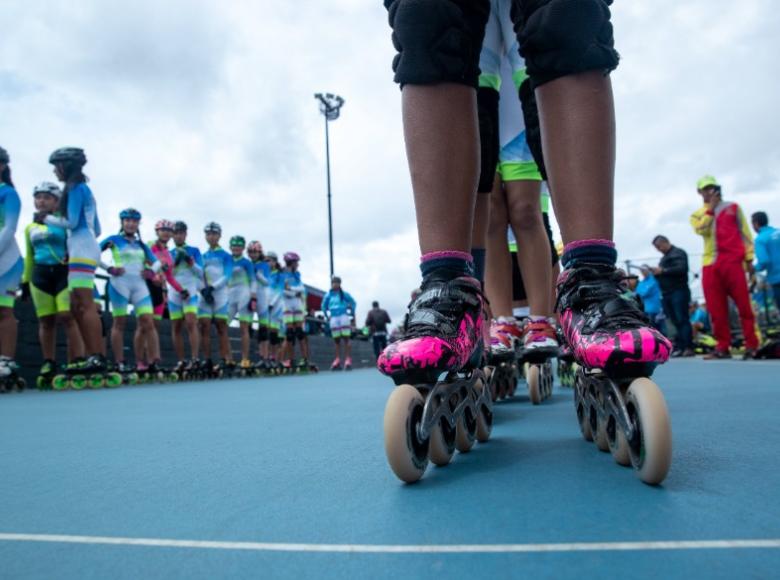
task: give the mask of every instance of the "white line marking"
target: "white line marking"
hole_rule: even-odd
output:
[[[559,552],[610,551],[673,550],[750,549],[780,549],[780,539],[676,541],[601,542],[583,543],[509,544],[419,545],[324,544],[211,541],[67,535],[0,533],[0,541],[12,542],[61,543],[96,545],[111,545],[222,550],[233,550],[273,552],[364,553],[418,554],[465,553],[536,553]]]

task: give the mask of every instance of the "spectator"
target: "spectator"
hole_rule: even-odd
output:
[[[641,270],[643,277],[641,281],[636,285],[635,292],[642,300],[644,310],[653,326],[662,334],[666,334],[665,321],[665,317],[662,310],[661,291],[658,283],[648,266],[643,266]]]
[[[705,176],[697,182],[697,191],[702,197],[704,205],[692,215],[690,220],[695,232],[704,238],[702,283],[711,318],[714,336],[717,342],[716,349],[703,358],[708,359],[730,358],[731,335],[728,298],[732,298],[738,310],[745,343],[744,359],[754,358],[759,345],[755,329],[755,317],[751,305],[745,271],[752,275],[754,271],[752,234],[742,211],[736,203],[723,201],[720,186],[713,176]]]
[[[364,325],[369,328],[372,338],[374,351],[377,358],[387,345],[388,334],[386,325],[392,322],[387,312],[379,307],[379,302],[375,300],[372,304],[372,309],[368,314]]]
[[[694,356],[693,343],[693,334],[689,319],[688,311],[691,295],[688,283],[688,257],[685,251],[672,245],[667,237],[658,234],[652,241],[655,248],[663,254],[658,267],[650,269],[657,281],[662,295],[663,310],[666,316],[674,326],[676,330],[674,341],[675,345],[671,356]]]
[[[752,226],[757,235],[755,241],[756,271],[766,271],[766,279],[771,288],[778,310],[780,310],[780,230],[769,225],[767,213],[760,211],[751,215]]]
[[[708,334],[711,333],[711,326],[709,316],[706,309],[706,305],[703,303],[700,305],[695,301],[690,304],[690,322],[694,335],[700,332]]]

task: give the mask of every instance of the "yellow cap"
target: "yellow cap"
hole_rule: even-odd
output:
[[[714,177],[710,175],[705,175],[697,181],[697,190],[702,190],[706,188],[711,186],[720,187],[720,185]]]

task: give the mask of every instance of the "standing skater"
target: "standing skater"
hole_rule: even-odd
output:
[[[174,348],[178,359],[177,368],[179,373],[183,371],[189,374],[197,370],[200,341],[200,335],[197,316],[200,292],[204,284],[203,273],[203,260],[200,252],[197,248],[186,244],[188,227],[186,223],[178,220],[174,225],[173,235],[175,246],[173,253],[173,276],[181,287],[181,291],[173,287],[169,290],[168,300],[169,310],[172,326],[172,336]],[[187,331],[191,357],[189,361],[185,361],[185,354],[183,334],[184,327]]]
[[[84,346],[77,325],[70,312],[66,238],[66,231],[63,227],[33,222],[25,229],[26,252],[24,261],[23,294],[31,294],[39,326],[39,339],[44,360],[38,380],[38,388],[50,388],[57,369],[55,358],[56,348],[56,329],[58,324],[65,328],[68,348],[68,363],[84,357]],[[53,214],[58,205],[62,192],[55,183],[43,182],[34,188],[33,193],[36,212],[40,217]]]
[[[377,300],[372,303],[372,309],[368,314],[366,318],[365,324],[369,329],[371,334],[374,352],[376,359],[387,346],[388,336],[387,325],[392,322],[387,311],[381,308]]]
[[[243,255],[246,244],[245,238],[241,236],[233,236],[230,240],[230,249],[232,256],[232,274],[228,283],[228,325],[234,318],[238,317],[241,335],[241,360],[240,365],[241,369],[245,374],[253,367],[250,359],[250,331],[253,315],[252,307],[256,301],[256,281],[254,264]],[[228,362],[232,364],[232,352]]]
[[[723,201],[720,185],[713,176],[704,176],[697,183],[697,190],[705,205],[691,215],[690,220],[695,232],[704,238],[704,254],[702,258],[702,285],[717,345],[715,351],[704,356],[705,360],[730,358],[731,337],[728,298],[732,298],[738,310],[745,342],[744,360],[754,358],[759,345],[755,329],[755,318],[750,301],[746,273],[754,274],[753,260],[754,256],[752,234],[740,207],[736,203]]]
[[[590,371],[584,378],[592,392],[622,394],[617,381],[629,385],[625,396],[636,401],[643,431],[624,414],[618,416],[616,435],[609,443],[617,460],[624,462],[629,455],[642,481],[658,484],[667,474],[671,455],[669,425],[659,388],[646,378],[657,364],[668,359],[671,344],[650,325],[636,302],[622,298],[622,275],[616,268],[617,251],[612,240],[615,138],[614,107],[609,72],[618,65],[607,3],[602,0],[540,0],[535,2],[516,0],[513,5],[513,21],[539,110],[542,144],[551,190],[566,245],[558,285],[558,309],[564,333],[577,359]],[[476,91],[479,73],[478,59],[490,6],[488,1],[427,0],[385,0],[398,54],[394,60],[395,80],[402,85],[402,104],[406,147],[414,193],[421,253],[422,293],[410,306],[409,322],[403,338],[387,347],[377,365],[399,385],[388,402],[385,418],[385,444],[391,466],[401,479],[413,482],[422,476],[429,457],[443,464],[450,446],[439,446],[438,426],[420,418],[420,432],[411,417],[424,406],[424,396],[406,383],[431,385],[424,392],[441,388],[445,394],[462,382],[475,392],[485,392],[473,370],[481,359],[483,297],[479,283],[472,278],[471,235],[479,169]],[[489,417],[473,414],[469,403],[452,414],[460,424],[459,448],[467,449],[473,435],[486,440]],[[606,415],[600,399],[579,398],[578,409],[592,408],[594,420]],[[602,422],[595,425],[599,443],[609,436]],[[645,447],[640,455],[625,440],[640,441]],[[450,373],[444,383],[436,383],[439,374]]]
[[[49,162],[54,166],[55,176],[65,185],[59,206],[61,215],[46,215],[43,223],[66,228],[68,236],[68,286],[70,293],[71,311],[78,325],[88,357],[84,363],[74,363],[69,370],[81,374],[92,374],[96,377],[107,372],[106,350],[101,319],[94,300],[94,285],[95,270],[99,262],[101,251],[96,238],[102,234],[95,199],[87,183],[87,178],[82,171],[87,159],[83,149],[73,147],[59,148],[50,155]],[[117,380],[117,376],[110,376],[112,384]]]
[[[271,268],[263,252],[262,244],[258,241],[251,241],[247,247],[247,252],[253,265],[256,284],[254,300],[258,323],[258,344],[259,360],[257,366],[259,370],[264,371],[268,370],[267,362],[269,357],[269,289],[271,273]]]
[[[141,217],[140,212],[132,207],[121,211],[119,215],[121,227],[119,233],[108,237],[100,243],[101,251],[111,250],[112,264],[102,265],[111,277],[108,292],[112,309],[113,323],[111,331],[111,342],[114,359],[120,373],[126,376],[133,371],[126,363],[124,349],[124,337],[127,321],[129,305],[132,305],[138,328],[133,341],[133,346],[137,370],[145,376],[156,378],[160,372],[159,365],[160,358],[159,339],[154,320],[152,299],[146,282],[152,279],[161,271],[162,265],[149,248],[140,238],[139,228]],[[143,359],[146,352],[149,360]]]
[[[300,257],[296,252],[286,252],[284,256],[285,268],[282,273],[284,302],[285,348],[286,352],[284,365],[289,369],[296,367],[302,370],[309,370],[309,361],[308,342],[304,328],[306,297],[305,287],[301,280],[301,275],[298,269]],[[296,340],[300,345],[301,358],[295,362],[295,344]]]
[[[219,375],[225,370],[230,370],[228,361],[231,360],[228,332],[228,283],[232,275],[233,259],[231,255],[219,246],[219,242],[221,238],[221,226],[215,222],[209,222],[204,228],[205,237],[209,248],[203,255],[205,285],[200,292],[201,295],[198,314],[201,340],[201,348],[205,362],[206,373]],[[221,359],[219,366],[215,368],[211,359],[211,326],[213,320],[216,327],[219,343],[219,352]]]
[[[269,284],[268,288],[269,314],[269,355],[268,366],[273,371],[278,373],[281,369],[281,361],[284,355],[282,351],[282,339],[284,328],[284,273],[280,267],[277,254],[273,252],[268,252],[267,257],[269,268]]]
[[[25,387],[22,379],[18,377],[18,367],[15,360],[17,341],[17,322],[13,311],[16,294],[19,287],[23,271],[23,261],[15,238],[21,207],[20,197],[14,188],[11,176],[10,157],[6,150],[0,147],[0,392]]]
[[[351,347],[350,341],[352,329],[352,325],[356,311],[356,303],[350,294],[344,291],[341,286],[341,278],[333,275],[330,291],[324,296],[321,307],[329,321],[331,334],[335,344],[335,358],[330,367],[332,371],[341,369],[342,354],[344,358],[343,369],[352,370]]]

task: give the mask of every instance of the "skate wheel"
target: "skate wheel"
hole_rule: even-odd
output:
[[[477,407],[476,438],[481,444],[488,441],[492,431],[493,421],[493,415],[490,403],[488,402],[489,397],[485,395],[485,387],[483,381],[478,381],[475,385],[475,390],[477,394]]]
[[[412,385],[400,385],[393,390],[387,402],[384,417],[384,438],[386,455],[390,466],[397,477],[408,484],[418,481],[423,475],[428,463],[429,440],[421,440],[419,436],[419,427],[423,416],[424,398]]]
[[[541,404],[542,399],[542,388],[541,373],[539,365],[529,365],[526,362],[526,378],[530,400],[535,405]]]
[[[42,376],[38,376],[36,379],[36,387],[40,390],[48,390],[49,388],[49,382],[47,379]]]
[[[67,376],[59,374],[61,375],[55,375],[52,380],[52,388],[55,390],[64,390],[68,388],[68,380]]]
[[[439,424],[432,429],[430,437],[429,450],[430,461],[438,466],[447,466],[451,460],[455,450],[455,432],[446,420],[442,419]]]
[[[651,485],[660,484],[666,477],[670,468],[672,456],[672,436],[668,410],[662,392],[654,382],[646,378],[638,378],[632,382],[627,391],[626,406],[630,417],[637,429],[637,436],[630,446],[631,462],[639,478],[644,482]]]
[[[106,384],[106,378],[102,375],[93,375],[89,377],[88,384],[91,389],[96,389],[103,388]]]
[[[609,452],[609,444],[607,436],[606,421],[600,418],[595,408],[592,408],[591,429],[595,423],[596,427],[593,431],[594,435],[593,439],[598,449],[603,452]]]
[[[614,417],[609,417],[607,425],[607,437],[609,450],[617,464],[624,466],[631,466],[631,461],[628,443],[623,432],[616,423]]]
[[[83,390],[87,385],[87,377],[82,375],[78,375],[73,377],[70,381],[70,386],[75,390]]]
[[[169,373],[167,378],[167,382],[171,382],[174,383],[179,381],[179,376],[177,373],[173,372]]]
[[[465,407],[463,414],[458,419],[456,423],[456,438],[455,436],[456,447],[460,453],[468,453],[474,445],[476,438],[477,421],[469,407]]]
[[[115,388],[121,386],[123,381],[121,374],[117,373],[110,373],[106,378],[106,386],[110,388]]]

